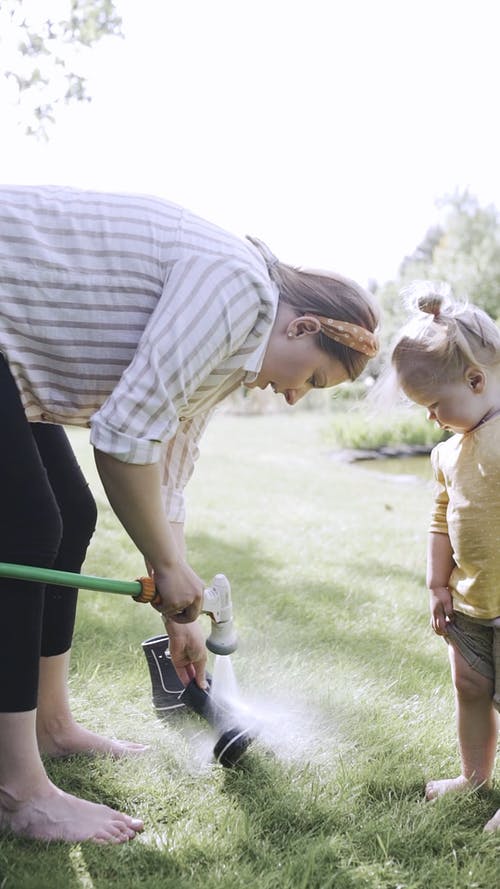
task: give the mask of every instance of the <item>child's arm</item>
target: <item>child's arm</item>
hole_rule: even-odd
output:
[[[450,576],[455,565],[450,540],[448,534],[432,532],[429,534],[427,560],[427,584],[430,594],[431,625],[436,634],[445,635],[447,631],[447,624],[453,619],[453,606],[452,597],[448,585]]]

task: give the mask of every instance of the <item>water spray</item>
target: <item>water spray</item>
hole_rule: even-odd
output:
[[[168,636],[158,636],[142,644],[147,659],[153,685],[153,704],[158,711],[186,706],[207,720],[220,735],[214,747],[214,758],[224,766],[232,766],[237,763],[253,739],[253,735],[248,728],[239,726],[231,708],[222,707],[211,698],[210,694],[199,687],[194,680],[185,688],[178,677],[171,661],[168,649]],[[0,577],[130,596],[138,603],[160,604],[161,599],[156,590],[153,577],[143,577],[131,582],[58,570],[0,562]],[[231,589],[228,579],[222,574],[217,574],[213,579],[211,586],[204,590],[201,611],[211,618],[211,632],[205,643],[208,649],[217,656],[227,656],[237,649],[237,636],[234,628]]]
[[[185,705],[207,721],[215,731],[218,737],[213,750],[214,759],[225,767],[231,767],[237,764],[253,740],[254,733],[249,726],[245,726],[235,723],[235,713],[231,706],[216,702],[210,694],[199,687],[195,680],[191,681],[181,694],[180,699]]]
[[[237,764],[255,737],[256,730],[251,728],[247,718],[243,720],[230,703],[216,701],[211,693],[211,676],[207,676],[209,691],[202,690],[193,678],[185,688],[178,677],[170,657],[168,636],[164,635],[145,640],[142,645],[149,667],[153,692],[153,705],[159,714],[166,715],[173,710],[186,707],[207,721],[218,736],[213,751],[214,759],[227,768]],[[206,641],[207,649],[218,657],[226,657],[237,649],[237,636],[234,628],[231,589],[228,579],[222,574],[216,574],[210,587],[204,590],[202,611],[211,617],[211,632]]]

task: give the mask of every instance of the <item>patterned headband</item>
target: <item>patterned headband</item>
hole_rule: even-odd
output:
[[[379,348],[378,338],[374,333],[362,327],[352,323],[334,320],[326,317],[317,315],[316,317],[319,321],[321,325],[321,331],[331,339],[340,343],[354,350],[362,353],[372,358],[377,355]]]

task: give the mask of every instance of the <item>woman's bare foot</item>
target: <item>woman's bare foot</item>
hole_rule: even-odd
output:
[[[143,822],[105,806],[89,802],[63,792],[48,781],[42,789],[30,799],[22,801],[17,800],[4,789],[0,795],[0,828],[11,831],[16,835],[44,841],[54,841],[81,842],[86,840],[102,844],[119,844],[134,838],[143,828]]]
[[[108,738],[88,730],[70,718],[50,722],[50,726],[41,726],[37,720],[37,737],[40,753],[53,757],[61,757],[73,754],[90,753],[103,753],[118,758],[125,756],[140,754],[150,748],[146,745],[134,742]]]
[[[500,830],[500,808],[493,817],[493,818],[489,820],[485,826],[484,831],[493,831]]]
[[[432,801],[450,792],[462,792],[471,791],[479,789],[488,789],[490,785],[489,782],[476,783],[471,781],[464,776],[461,775],[455,778],[429,781],[426,786],[425,791],[425,800]]]
[[[38,695],[38,705],[36,715],[36,735],[39,752],[51,756],[58,757],[81,753],[103,753],[118,757],[143,753],[149,747],[131,742],[107,738],[84,728],[74,721],[71,711],[67,683],[70,660],[70,650],[60,655],[41,658]]]

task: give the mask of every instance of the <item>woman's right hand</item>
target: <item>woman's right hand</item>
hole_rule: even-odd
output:
[[[152,576],[155,582],[156,593],[160,596],[161,601],[154,606],[162,615],[165,620],[171,620],[177,623],[190,623],[198,617],[202,609],[204,585],[202,581],[186,561],[179,561],[170,566],[152,571]]]
[[[453,600],[448,587],[439,587],[430,590],[430,600],[431,622],[432,628],[437,635],[443,636],[447,634],[449,624],[453,619]]]

